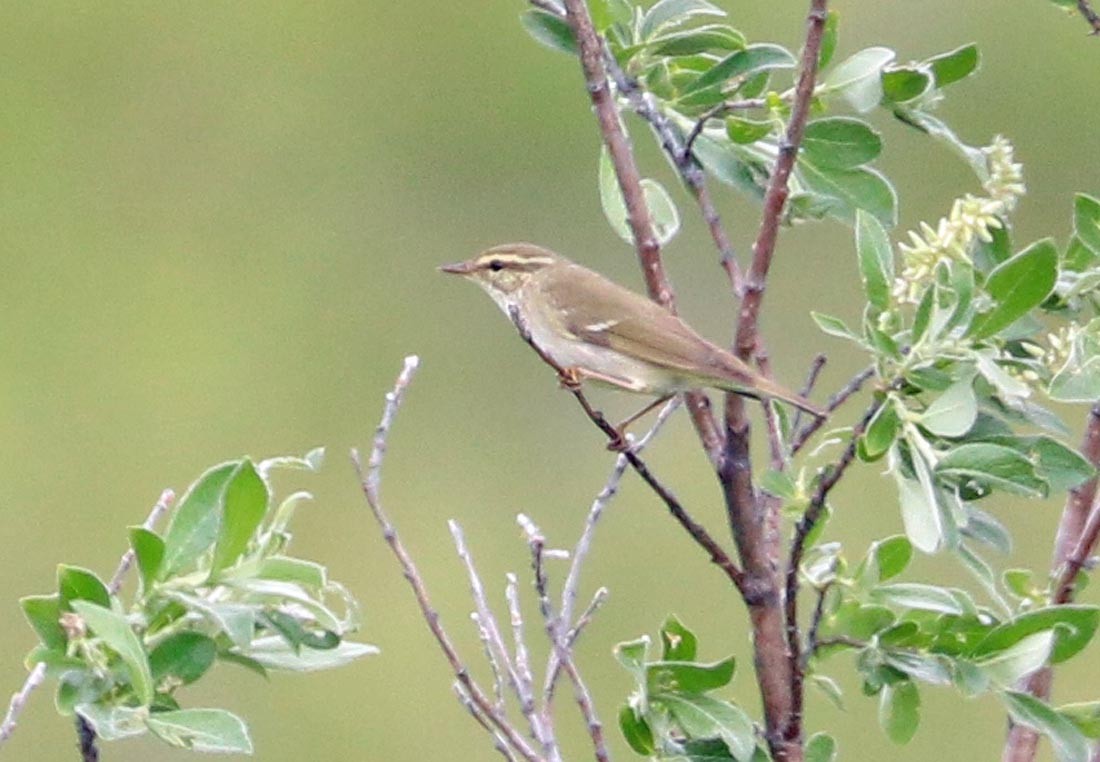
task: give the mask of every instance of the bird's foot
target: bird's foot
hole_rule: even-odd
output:
[[[562,388],[572,392],[579,390],[581,386],[581,371],[576,367],[570,367],[566,368],[562,368],[559,373],[559,383]]]

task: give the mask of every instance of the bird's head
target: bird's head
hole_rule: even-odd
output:
[[[465,261],[441,266],[439,270],[445,273],[460,275],[475,282],[488,292],[498,303],[505,307],[518,297],[518,292],[538,274],[566,261],[563,257],[547,249],[529,243],[513,243],[495,246]]]

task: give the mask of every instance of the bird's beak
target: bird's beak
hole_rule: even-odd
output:
[[[467,275],[473,271],[473,266],[468,262],[458,262],[439,266],[438,270],[444,273],[462,275]]]

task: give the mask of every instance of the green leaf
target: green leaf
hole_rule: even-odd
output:
[[[837,93],[846,99],[854,109],[860,112],[866,112],[877,106],[882,97],[881,73],[895,59],[895,51],[882,47],[871,47],[858,52],[833,68],[823,81],[821,90],[825,93]]]
[[[226,602],[210,602],[200,596],[171,591],[169,596],[191,611],[200,615],[216,627],[218,632],[224,632],[237,647],[247,647],[253,638],[255,621],[260,607],[255,604],[245,604]]]
[[[379,653],[379,649],[373,645],[345,641],[341,641],[337,647],[323,650],[308,648],[296,652],[280,635],[256,639],[252,644],[246,655],[267,669],[300,672],[309,672],[340,667],[365,656]]]
[[[1074,198],[1074,236],[1095,256],[1100,256],[1100,199],[1079,192]]]
[[[904,680],[896,683],[885,685],[880,695],[879,722],[889,738],[896,744],[903,745],[910,741],[918,728],[920,719],[920,697],[918,687],[911,680]]]
[[[1071,362],[1058,372],[1051,381],[1048,393],[1051,398],[1057,401],[1064,402],[1090,403],[1100,398],[1100,356],[1090,358],[1080,366]]]
[[[804,758],[806,762],[835,762],[837,751],[836,741],[829,734],[822,732],[818,732],[811,736],[806,744]]]
[[[894,263],[893,252],[886,230],[876,218],[862,209],[857,209],[855,213],[855,235],[860,274],[869,303],[880,311],[889,308],[891,300],[890,294],[894,279]]]
[[[696,658],[697,650],[697,636],[689,629],[674,615],[669,615],[660,631],[663,647],[663,659],[667,661],[692,661]]]
[[[705,695],[691,694],[661,694],[651,696],[651,702],[663,706],[689,738],[698,739],[717,737],[723,741],[735,759],[745,761],[751,759],[756,746],[752,722],[745,712],[732,704]]]
[[[753,143],[769,135],[775,127],[771,121],[759,121],[735,117],[727,117],[726,122],[727,135],[733,143],[745,145]]]
[[[986,657],[975,661],[975,665],[994,683],[1008,689],[1027,676],[1044,666],[1051,651],[1054,641],[1054,631],[1047,630],[1035,633],[1021,639],[1013,645],[1003,650],[997,651]]]
[[[1079,653],[1092,639],[1100,622],[1100,607],[1081,605],[1061,605],[1047,607],[1023,613],[991,630],[987,636],[975,646],[969,655],[975,659],[1007,649],[1033,634],[1056,630],[1056,638],[1050,656],[1052,663],[1058,664]]]
[[[217,647],[214,640],[207,636],[197,632],[182,631],[171,635],[159,644],[149,655],[149,663],[154,683],[160,685],[165,678],[171,678],[175,683],[188,684],[196,681],[213,665],[217,652]]]
[[[230,461],[209,469],[193,483],[180,502],[165,538],[165,552],[163,564],[163,574],[167,575],[180,570],[196,561],[216,540],[220,523],[225,486],[238,466],[240,461]]]
[[[199,708],[156,713],[149,716],[146,722],[149,729],[162,740],[173,746],[202,752],[251,754],[253,749],[246,725],[239,717],[225,710],[209,708]]]
[[[896,404],[893,398],[888,398],[875,414],[868,425],[860,443],[860,457],[868,462],[876,460],[888,451],[893,445],[901,428],[901,422],[896,409]]]
[[[836,681],[824,675],[812,673],[808,675],[809,682],[816,687],[830,702],[834,706],[840,710],[844,711],[843,693]]]
[[[883,71],[882,77],[883,99],[892,103],[903,103],[923,95],[933,83],[933,77],[922,67],[891,67]]]
[[[645,664],[650,644],[649,636],[643,636],[635,640],[618,643],[613,649],[614,656],[621,665],[634,675],[639,682],[644,684],[645,674]]]
[[[819,54],[818,71],[822,71],[827,67],[831,60],[835,51],[838,37],[838,27],[839,15],[836,10],[829,10],[826,19],[822,35]]]
[[[884,651],[882,655],[885,663],[889,666],[909,676],[910,678],[935,685],[947,685],[951,683],[951,674],[944,664],[945,658],[938,655],[904,651]]]
[[[972,337],[978,339],[990,336],[1005,328],[1025,315],[1044,301],[1054,288],[1058,273],[1058,251],[1052,239],[1043,239],[999,265],[991,272],[985,283],[985,289],[995,302],[993,309],[977,317],[972,324],[969,332]]]
[[[111,610],[87,601],[77,600],[72,602],[73,608],[81,617],[92,632],[102,640],[104,644],[117,653],[129,671],[131,683],[138,700],[147,706],[152,700],[154,691],[149,663],[143,646],[124,616]]]
[[[149,713],[145,707],[110,706],[98,703],[83,703],[75,706],[75,711],[89,723],[99,738],[109,741],[138,736],[148,731],[145,723]]]
[[[922,552],[930,554],[936,552],[944,542],[945,534],[940,511],[937,504],[935,491],[927,489],[920,481],[909,479],[903,476],[899,469],[895,469],[894,474],[898,489],[901,512],[906,535],[912,545]]]
[[[820,329],[826,334],[856,341],[861,341],[860,337],[849,329],[841,319],[821,313],[815,312],[811,312],[811,317]]]
[[[689,56],[713,50],[724,51],[733,51],[743,49],[747,43],[744,35],[737,30],[725,25],[709,25],[656,38],[644,47],[654,55],[676,57]]]
[[[792,68],[796,62],[794,56],[786,49],[780,46],[771,44],[754,44],[731,54],[717,63],[710,69],[681,89],[681,96],[697,92],[713,86],[721,85],[736,77],[746,78],[761,71],[769,71],[775,69]]]
[[[1041,497],[1047,495],[1047,483],[1036,475],[1033,463],[1026,457],[1011,448],[989,443],[967,443],[948,451],[939,461],[935,470],[938,475],[968,481],[976,481],[982,487],[995,487],[1012,493],[1030,497]]]
[[[952,385],[931,404],[921,415],[919,421],[924,428],[936,435],[946,437],[961,437],[972,428],[977,418],[978,410],[977,399],[973,389],[973,379],[969,376]]]
[[[950,590],[937,586],[919,583],[895,583],[888,585],[882,585],[871,591],[870,598],[880,603],[905,609],[914,609],[944,614],[963,615],[964,610]]]
[[[60,607],[64,611],[71,611],[73,602],[79,600],[89,601],[103,607],[110,607],[110,594],[106,586],[94,572],[80,567],[62,565],[58,566],[57,575]]]
[[[735,670],[735,660],[732,656],[711,664],[704,664],[688,661],[660,661],[648,663],[646,667],[647,685],[650,693],[671,692],[703,693],[725,686],[732,680]]]
[[[809,190],[832,199],[835,203],[829,210],[830,215],[850,224],[854,222],[856,211],[861,209],[867,211],[886,227],[893,227],[896,223],[897,198],[893,187],[882,174],[868,167],[859,167],[843,169],[828,167],[820,167],[805,159],[798,163],[799,175]]]
[[[937,87],[941,88],[963,79],[973,73],[979,65],[979,52],[977,46],[972,43],[928,59],[927,63],[931,66]]]
[[[881,152],[882,145],[880,136],[870,125],[861,120],[849,117],[830,117],[812,121],[807,123],[800,151],[819,167],[849,168],[865,164],[875,159]]]
[[[528,10],[520,15],[521,24],[534,40],[551,50],[572,55],[577,55],[577,46],[572,30],[564,19],[547,12],[539,10]]]
[[[600,197],[604,213],[613,230],[628,244],[634,245],[634,235],[629,223],[628,211],[609,155],[605,147],[601,153],[599,175]],[[659,243],[663,245],[672,239],[678,231],[680,223],[678,212],[668,192],[656,180],[642,179],[641,185]]]
[[[1093,739],[1100,738],[1100,701],[1090,701],[1063,705],[1057,708],[1057,712],[1068,719],[1085,735]]]
[[[1051,742],[1058,762],[1087,762],[1090,758],[1090,749],[1086,738],[1069,720],[1056,712],[1044,702],[1028,694],[1014,691],[1007,691],[1000,695],[1012,719],[1016,722],[1031,728],[1047,736]]]
[[[326,567],[314,562],[285,556],[273,556],[263,559],[256,574],[257,578],[297,583],[313,590],[322,590],[327,583]]]
[[[598,32],[602,33],[615,24],[629,24],[633,17],[633,8],[628,0],[593,0],[588,4],[594,25]]]
[[[38,636],[41,643],[49,649],[64,649],[67,643],[67,637],[64,630],[59,623],[61,614],[60,597],[57,593],[52,595],[35,595],[22,597],[19,602],[25,617]]]
[[[234,472],[225,488],[222,519],[214,552],[210,572],[212,577],[235,562],[245,550],[267,512],[269,497],[267,486],[249,459],[244,459]]]
[[[624,738],[633,750],[644,756],[651,756],[656,752],[656,746],[651,729],[643,717],[640,717],[630,705],[625,705],[620,708],[619,715],[619,725]]]
[[[717,16],[726,16],[725,12],[720,8],[704,0],[659,0],[644,14],[641,30],[641,37],[646,40],[663,31],[683,24],[700,15]]]
[[[136,560],[143,590],[148,592],[159,577],[163,564],[165,545],[163,540],[157,533],[140,526],[129,528],[130,541]]]
[[[912,544],[905,536],[895,535],[872,543],[865,557],[861,562],[854,576],[863,588],[869,589],[902,573],[908,565],[912,557]]]

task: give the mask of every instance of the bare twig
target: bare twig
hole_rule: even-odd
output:
[[[530,550],[540,610],[548,637],[563,669],[573,683],[575,699],[585,720],[597,762],[609,762],[609,756],[603,735],[602,724],[598,718],[590,693],[572,657],[572,650],[561,633],[561,619],[554,613],[548,590],[548,583],[544,563],[545,540],[538,528],[526,517],[521,514],[518,519],[525,532]]]
[[[508,762],[516,762],[515,757],[503,736],[490,723],[480,712],[460,683],[456,681],[453,685],[454,692],[459,700],[481,727],[493,737],[494,747]]]
[[[1083,16],[1090,26],[1092,35],[1100,35],[1100,15],[1093,8],[1088,0],[1077,0],[1077,8],[1080,14]]]
[[[595,30],[584,0],[564,0],[567,21],[577,39],[580,61],[586,84],[609,155],[627,208],[628,218],[649,296],[671,312],[676,313],[675,295],[661,260],[659,244],[641,184],[641,177],[627,136],[623,128],[608,79],[604,61],[604,44]],[[721,433],[710,411],[709,402],[702,392],[693,392],[686,395],[687,404],[695,427],[709,457],[716,463],[721,451]]]
[[[387,395],[382,418],[376,430],[371,452],[365,468],[358,450],[352,449],[351,458],[357,472],[365,499],[387,543],[402,569],[405,577],[412,588],[423,617],[449,663],[458,682],[480,714],[510,745],[513,751],[528,762],[545,762],[543,758],[533,749],[522,736],[496,709],[471,676],[442,624],[438,613],[432,605],[425,585],[414,562],[401,541],[396,530],[383,510],[380,492],[380,477],[390,429],[408,386],[419,364],[419,358],[412,356],[405,358],[404,367],[391,391]]]
[[[864,384],[876,374],[874,366],[869,366],[858,373],[828,400],[825,410],[830,415],[842,406],[847,400],[860,391]],[[829,416],[813,419],[793,437],[790,450],[792,456],[798,453],[830,417]]]
[[[817,590],[817,599],[807,635],[805,648],[801,656],[801,667],[803,674],[810,659],[816,652],[819,646],[819,637],[820,629],[824,616],[824,608],[827,595],[834,582],[827,582]]]
[[[710,120],[724,115],[732,111],[757,109],[767,107],[767,101],[763,98],[757,98],[734,101],[729,101],[717,104],[702,114],[698,119],[685,139],[683,153],[685,157],[690,155],[695,142],[702,133]]]
[[[476,617],[487,652],[489,661],[495,676],[504,674],[520,702],[521,711],[529,723],[533,736],[540,744],[547,757],[552,760],[560,758],[553,735],[547,732],[542,718],[536,710],[531,680],[525,678],[510,658],[494,614],[490,608],[485,591],[460,526],[456,521],[450,520],[448,524],[459,556],[466,568],[473,600],[476,608]],[[498,711],[502,711],[502,707],[498,701]]]
[[[827,362],[827,356],[823,353],[819,353],[814,358],[809,369],[805,383],[799,393],[803,398],[808,398],[815,387],[820,374]],[[800,426],[803,413],[802,409],[796,409],[790,427],[790,432],[798,432]]]
[[[706,550],[712,563],[718,566],[738,589],[742,589],[742,573],[738,566],[703,526],[694,520],[671,491],[653,476],[645,462],[629,447],[620,453],[636,472],[665,504],[671,514],[697,543]],[[566,389],[571,392],[588,417],[608,438],[610,443],[620,443],[620,434],[601,412],[592,407],[580,386],[566,381],[568,375],[562,367],[532,341],[530,331],[518,310],[512,309],[510,315],[521,336],[544,361],[557,371]]]
[[[606,600],[608,595],[608,588],[602,587],[596,591],[591,600],[574,624],[564,636],[566,645],[570,648],[574,646],[580,635]],[[544,706],[549,710],[553,703],[555,690],[562,666],[556,652],[552,651],[545,676],[543,688],[543,696]]]
[[[32,693],[44,682],[46,674],[46,665],[40,662],[30,673],[20,690],[11,697],[8,709],[0,726],[0,746],[14,733],[18,719]],[[142,524],[144,528],[152,530],[163,515],[170,507],[175,497],[173,490],[165,489]],[[118,594],[126,574],[134,562],[134,551],[128,548],[123,554],[108,586],[110,594]],[[92,745],[94,746],[95,738],[94,730],[89,727]]]
[[[807,538],[820,520],[829,492],[835,487],[855,458],[858,442],[867,426],[882,405],[882,401],[875,401],[867,410],[853,429],[847,446],[837,462],[821,475],[806,511],[796,525],[786,570],[785,605],[786,628],[791,665],[794,702],[794,722],[800,726],[802,722],[804,668],[802,661],[802,648],[797,610],[800,566]]]
[[[1077,575],[1095,549],[1100,531],[1100,504],[1097,500],[1098,480],[1094,477],[1069,492],[1060,520],[1055,545],[1052,564],[1054,578],[1051,587],[1051,602],[1057,604],[1067,603],[1073,600]],[[1036,757],[1039,735],[1033,730],[1023,725],[1012,723],[1006,738],[1003,754],[1003,762],[1031,762]],[[1091,407],[1087,418],[1081,451],[1094,467],[1100,466],[1100,401]],[[1025,678],[1021,689],[1043,700],[1049,699],[1053,682],[1053,669],[1048,665]]]

